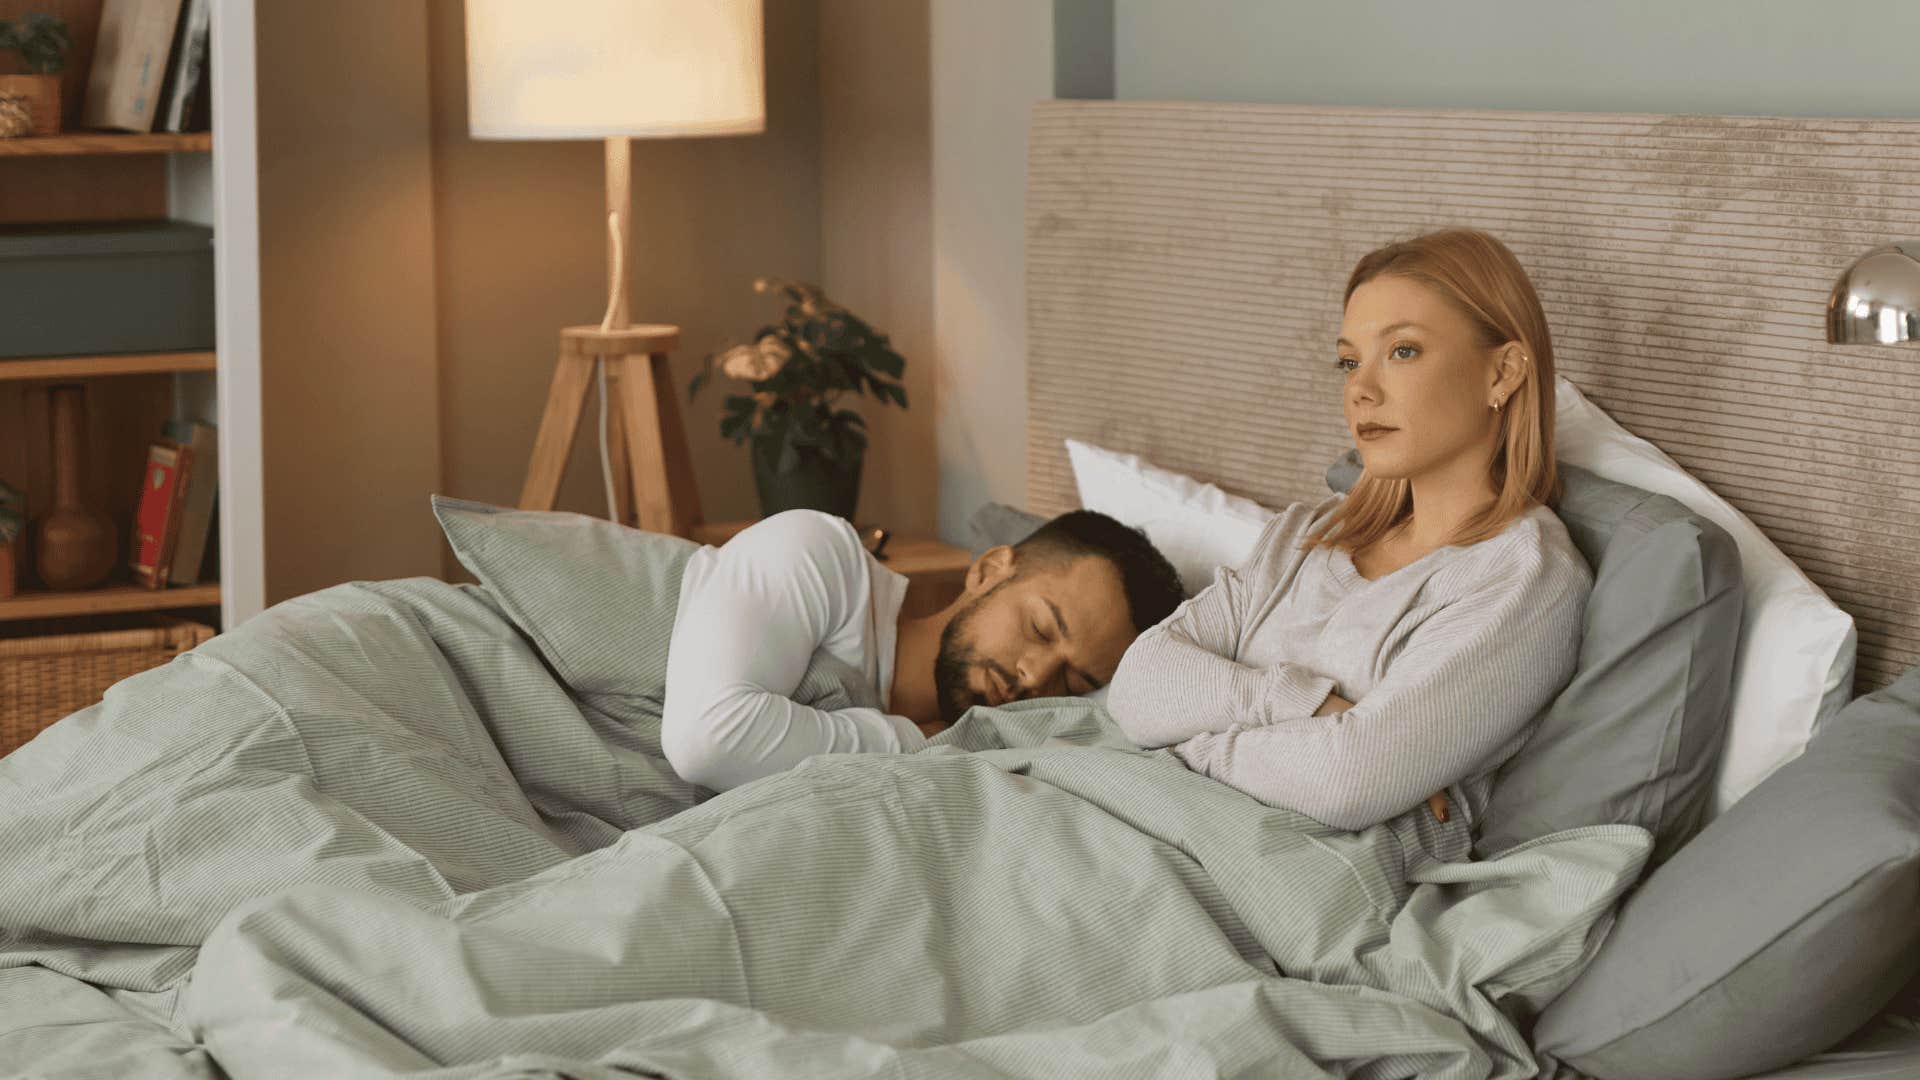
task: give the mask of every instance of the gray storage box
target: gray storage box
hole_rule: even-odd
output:
[[[176,220],[24,226],[0,230],[0,357],[16,357],[207,350],[214,348],[212,229]]]

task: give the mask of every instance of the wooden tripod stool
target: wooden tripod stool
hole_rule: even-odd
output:
[[[605,358],[608,380],[608,452],[621,522],[651,531],[687,537],[700,520],[697,493],[675,396],[667,354],[679,344],[679,326],[652,324],[603,329],[591,324],[562,329],[559,355],[519,503],[521,509],[552,510],[594,376],[596,357]]]

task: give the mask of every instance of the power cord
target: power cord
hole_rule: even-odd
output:
[[[620,523],[617,498],[613,482],[608,443],[608,398],[605,354],[595,354],[595,368],[597,381],[599,452],[609,520]],[[618,302],[624,291],[626,266],[620,233],[618,210],[609,210],[608,215],[608,227],[614,258],[614,268],[607,307],[600,328],[603,334],[611,329]]]

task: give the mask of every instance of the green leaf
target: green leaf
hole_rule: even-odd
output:
[[[883,346],[868,351],[865,358],[869,366],[885,375],[897,379],[903,375],[905,360],[900,354]]]
[[[843,424],[864,428],[866,424],[864,417],[856,411],[849,409],[840,409],[835,414],[835,418]]]
[[[711,373],[710,369],[704,368],[694,375],[689,385],[688,395],[690,400],[695,397],[710,379]]]
[[[875,397],[884,403],[891,402],[890,392],[898,388],[898,383],[878,374],[870,373],[868,378]]]

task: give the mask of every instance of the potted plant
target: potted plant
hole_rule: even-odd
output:
[[[60,131],[60,75],[73,44],[64,21],[57,16],[38,11],[14,20],[0,19],[0,52],[17,51],[30,74],[0,74],[0,137],[54,135]]]
[[[754,475],[763,515],[803,506],[853,518],[867,441],[863,417],[839,404],[849,393],[907,407],[907,395],[899,381],[905,359],[891,348],[888,337],[826,297],[816,285],[762,277],[753,282],[756,292],[783,294],[787,306],[781,321],[759,328],[749,344],[736,345],[709,356],[688,390],[691,398],[717,373],[748,383],[751,392],[726,397],[719,432],[736,443],[750,442]]]

